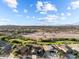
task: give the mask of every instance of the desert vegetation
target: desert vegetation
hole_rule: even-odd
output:
[[[24,27],[16,26],[1,26],[0,29],[0,55],[2,56],[6,56],[6,55],[8,56],[12,54],[15,58],[16,57],[22,58],[23,55],[30,56],[28,55],[32,56],[30,55],[35,55],[41,58],[48,58],[50,55],[51,57],[52,58],[51,54],[52,56],[52,54],[56,55],[56,57],[64,59],[66,57],[68,59],[68,58],[72,59],[71,56],[75,56],[74,58],[78,59],[79,57],[79,52],[78,48],[79,44],[79,38],[74,37],[72,36],[71,38],[67,37],[55,37],[56,34],[57,35],[59,33],[63,32],[64,34],[67,33],[72,33],[70,34],[75,33],[77,35],[79,35],[78,32],[78,27],[66,27],[65,30],[63,26],[63,28],[61,27],[51,27],[53,28],[49,27],[43,27],[45,28],[41,27],[28,27],[22,26]],[[40,35],[44,37],[41,37],[38,39],[30,37],[24,36],[25,35],[31,35],[29,34],[33,35],[35,33],[41,33],[42,31],[42,34],[40,34],[34,35],[38,37]],[[52,36],[53,37],[47,36],[51,34],[47,34],[50,33],[55,33],[55,35],[52,35]],[[74,46],[78,46],[76,47],[74,49]],[[72,44],[72,48],[71,46]]]

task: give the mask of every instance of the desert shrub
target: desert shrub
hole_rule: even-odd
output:
[[[72,38],[68,40],[72,41],[78,41],[78,39]]]
[[[72,38],[53,38],[54,41],[79,41],[78,39]]]
[[[42,38],[41,42],[51,42],[51,39],[49,39],[43,40]]]
[[[0,40],[4,41],[9,42],[9,38],[4,36],[0,38]]]
[[[10,43],[15,44],[22,44],[24,42],[22,40],[16,39],[12,39],[10,42]]]
[[[70,40],[68,38],[53,38],[53,41],[63,41]]]

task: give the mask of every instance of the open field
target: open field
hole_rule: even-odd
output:
[[[22,36],[26,37],[39,40],[40,39],[47,39],[60,38],[74,38],[79,39],[79,34],[74,33],[62,32],[58,33],[50,32],[52,33],[48,32],[35,32],[37,33],[26,34],[28,35],[24,35]]]

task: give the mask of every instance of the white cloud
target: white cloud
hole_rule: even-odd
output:
[[[31,17],[27,15],[26,18],[29,19]]]
[[[70,10],[72,8],[69,6],[68,5],[67,10]]]
[[[17,13],[19,11],[16,9],[12,9],[14,10],[12,11]]]
[[[48,2],[37,1],[36,7],[38,12],[39,11],[42,12],[40,11],[44,12],[53,11],[57,11],[57,8],[55,7],[56,6]]]
[[[47,12],[40,11],[40,14],[47,14]]]
[[[17,23],[11,22],[0,22],[0,25],[19,25]]]
[[[17,23],[16,22],[12,22],[10,19],[6,18],[0,18],[0,25],[17,25]]]
[[[1,18],[0,21],[1,22],[10,21],[10,20],[5,18]]]
[[[17,14],[17,16],[22,17],[24,15],[20,14]]]
[[[61,15],[55,15],[57,14],[52,15],[48,15],[43,17],[39,17],[38,20],[44,22],[44,21],[47,22],[53,22],[57,20],[67,20],[68,16],[71,16],[71,13],[61,13]]]
[[[68,13],[61,13],[62,18],[64,16],[71,16],[71,13],[67,12]]]
[[[61,15],[59,15],[59,19],[64,20],[66,20],[68,17],[69,16],[73,15],[69,12],[64,12],[66,13],[61,13]]]
[[[71,13],[67,13],[67,16],[71,16]]]
[[[7,4],[9,7],[13,8],[17,8],[17,1],[15,0],[4,0]]]
[[[79,0],[77,0],[72,2],[71,3],[71,7],[72,9],[76,9],[79,8]]]
[[[41,11],[43,4],[41,1],[38,1],[36,5],[37,9],[40,11]]]
[[[4,1],[9,7],[13,9],[13,11],[17,12],[16,7],[17,9],[18,2],[17,4],[17,0],[4,0]]]
[[[68,19],[66,18],[69,16],[71,16],[71,13],[67,12],[65,13],[61,13],[60,17],[58,18],[62,20]]]
[[[49,21],[52,21],[57,19],[59,17],[55,15],[49,15],[45,18]]]
[[[0,21],[0,25],[8,25],[10,21],[10,20],[5,18],[1,18]]]
[[[0,25],[8,25],[8,23],[6,22],[0,22]]]
[[[62,13],[61,12],[61,16],[64,16],[66,14]]]
[[[30,4],[30,7],[33,7],[33,4]]]
[[[35,19],[35,16],[31,17],[34,19]]]
[[[42,17],[38,19],[42,21],[52,22],[54,20],[58,19],[58,16],[56,15],[47,15],[46,17]]]
[[[60,19],[63,20],[67,19],[66,16],[61,16]]]
[[[27,13],[29,11],[26,9],[24,9],[24,13]]]
[[[47,3],[44,4],[44,10],[47,11],[57,11],[57,10],[54,5],[51,4],[47,2]]]

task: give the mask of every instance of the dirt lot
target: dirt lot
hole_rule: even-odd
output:
[[[74,33],[64,32],[57,33],[53,32],[50,33],[50,32],[45,33],[47,32],[34,32],[36,33],[26,34],[28,35],[24,35],[22,36],[34,39],[38,39],[42,38],[42,39],[55,38],[77,38],[78,39],[79,38],[79,34],[78,33]]]

